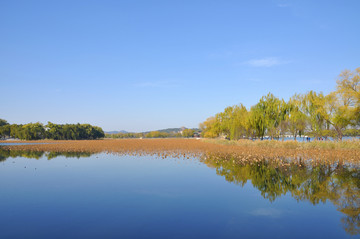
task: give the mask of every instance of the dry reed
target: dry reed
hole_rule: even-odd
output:
[[[26,150],[37,151],[60,152],[81,152],[98,153],[102,152],[124,154],[140,155],[147,154],[156,155],[160,157],[194,157],[211,155],[224,158],[230,158],[237,161],[248,160],[259,160],[268,159],[279,160],[293,158],[293,159],[316,160],[323,162],[343,161],[352,162],[360,162],[360,150],[357,148],[322,147],[324,148],[314,147],[310,143],[306,146],[299,147],[300,142],[283,142],[261,141],[256,142],[248,141],[224,141],[219,144],[219,141],[212,140],[180,139],[107,139],[105,140],[89,140],[67,141],[55,141],[51,140],[33,141],[29,143],[48,143],[46,144],[16,145],[14,146],[1,146],[5,149],[12,150]]]

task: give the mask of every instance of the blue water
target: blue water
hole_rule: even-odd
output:
[[[206,159],[183,159],[169,158],[163,159],[153,156],[122,156],[107,154],[71,154],[60,156],[44,153],[16,155],[8,151],[2,154],[0,165],[1,198],[0,211],[0,238],[343,238],[352,237],[348,227],[344,226],[343,220],[349,219],[340,209],[348,204],[342,203],[338,196],[344,197],[343,190],[353,190],[350,195],[355,195],[351,205],[359,211],[359,172],[356,167],[347,168],[343,166],[344,174],[324,168],[325,177],[322,172],[322,168],[293,169],[294,175],[279,172],[273,176],[274,170],[269,164],[233,166],[227,162],[213,162]],[[286,180],[301,178],[306,178],[307,174],[311,178],[309,188],[305,184],[298,187],[311,189],[314,195],[303,194],[301,198],[297,198],[292,186],[280,193],[279,188],[289,184]],[[336,184],[336,192],[327,196],[316,190],[319,179],[322,186]],[[355,221],[355,229],[360,230],[356,225],[357,216],[350,219]],[[267,175],[273,175],[272,180],[266,179]],[[323,202],[317,202],[317,198],[324,198]],[[340,179],[346,175],[351,178]]]
[[[0,146],[8,146],[23,145],[29,145],[44,144],[49,144],[47,143],[10,143],[6,142],[4,143],[0,142]]]

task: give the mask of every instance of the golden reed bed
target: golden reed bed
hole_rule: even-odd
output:
[[[13,141],[11,142],[32,143],[48,143],[46,144],[18,145],[14,146],[2,146],[3,149],[10,150],[23,150],[38,151],[61,152],[83,152],[98,153],[102,152],[111,153],[139,155],[147,154],[156,155],[163,157],[182,157],[213,156],[241,161],[272,159],[276,160],[289,159],[295,159],[314,160],[324,162],[344,161],[349,162],[360,162],[360,150],[356,149],[292,149],[242,145],[225,145],[194,139],[106,139],[104,140],[89,140],[67,141],[55,141],[51,140],[33,141]]]

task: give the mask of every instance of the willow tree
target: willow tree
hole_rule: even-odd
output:
[[[289,132],[293,135],[294,139],[296,140],[298,134],[300,137],[304,134],[306,127],[306,116],[301,110],[301,104],[303,99],[302,95],[295,94],[295,95],[290,98],[288,102],[288,115],[287,113],[288,128]]]
[[[310,129],[309,130],[313,135],[317,137],[322,136],[322,131],[327,128],[326,127],[326,121],[328,117],[326,112],[325,103],[325,96],[321,93],[317,94],[316,92],[312,91],[309,92],[303,96],[302,101],[302,109],[303,113],[307,116],[307,120],[309,124]]]
[[[360,67],[352,71],[348,70],[344,70],[339,76],[338,80],[337,81],[337,93],[341,95],[340,96],[351,112],[352,116],[352,120],[356,122],[358,124],[360,124]]]
[[[316,137],[321,137],[336,136],[341,140],[346,130],[352,130],[356,133],[356,128],[351,129],[349,126],[360,126],[360,67],[353,72],[346,70],[341,73],[337,82],[337,91],[326,95],[312,91],[302,95],[295,94],[288,102],[278,98],[270,93],[262,97],[257,104],[251,107],[249,111],[242,105],[228,107],[222,112],[208,119],[200,125],[204,137],[216,137],[223,135],[231,139],[238,139],[246,136],[251,138],[256,137],[263,138],[266,133],[272,138],[277,137],[289,132],[293,135],[296,141],[297,135],[303,135],[305,132]]]
[[[234,117],[233,116],[234,107],[230,106],[228,107],[226,107],[224,111],[217,114],[216,115],[217,122],[219,123],[219,130],[220,134],[222,134],[226,136],[229,136],[230,134],[230,130],[232,123]]]
[[[344,131],[351,123],[351,121],[353,117],[353,112],[351,108],[349,107],[348,100],[344,99],[341,95],[337,94],[337,92],[333,92],[326,96],[326,100],[325,105],[329,116],[327,120],[331,125],[336,133],[338,139],[341,141],[344,133]]]
[[[279,127],[281,123],[285,118],[286,113],[287,111],[287,107],[285,102],[276,97],[273,94],[269,93],[267,95],[262,97],[259,102],[257,106],[263,116],[265,125],[266,131],[271,138],[273,138],[277,136],[279,136],[280,132],[280,127]]]
[[[265,116],[264,111],[261,105],[258,103],[250,109],[248,120],[249,127],[253,130],[253,134],[257,137],[263,139],[264,136],[267,128],[266,125],[266,120]]]
[[[201,123],[200,122],[199,128],[200,128],[202,132],[202,136],[206,138],[214,138],[219,136],[220,132],[220,123],[217,118],[213,117],[209,117],[205,122]]]
[[[219,126],[220,134],[224,135],[232,140],[236,140],[246,136],[246,131],[247,133],[246,126],[247,111],[246,107],[241,104],[239,105],[232,106],[225,108],[224,112],[222,112],[216,115],[217,122],[219,122]]]
[[[232,139],[236,140],[244,137],[247,136],[247,124],[248,112],[246,108],[246,107],[241,104],[233,107],[232,118],[229,130],[230,134],[230,139]]]

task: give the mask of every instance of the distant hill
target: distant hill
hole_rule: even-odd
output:
[[[183,127],[179,128],[171,128],[156,130],[155,131],[163,132],[168,133],[178,133],[185,129],[187,129],[186,127]],[[200,129],[194,128],[193,129],[193,130],[197,131]],[[151,132],[149,131],[145,132],[142,133],[146,133],[144,134]]]
[[[164,133],[164,132],[167,133],[171,134],[172,133],[178,133],[185,129],[188,129],[185,127],[180,127],[178,128],[169,128],[165,129],[155,130],[153,131],[158,131]],[[104,133],[109,134],[113,134],[126,133],[130,133],[130,132],[123,130],[119,131],[108,131]],[[152,131],[147,131],[145,132],[139,132],[142,133],[146,134]],[[200,129],[194,128],[193,129],[193,130],[197,131]]]
[[[108,134],[112,134],[125,133],[130,133],[124,130],[119,130],[121,131],[108,131],[104,133]]]

